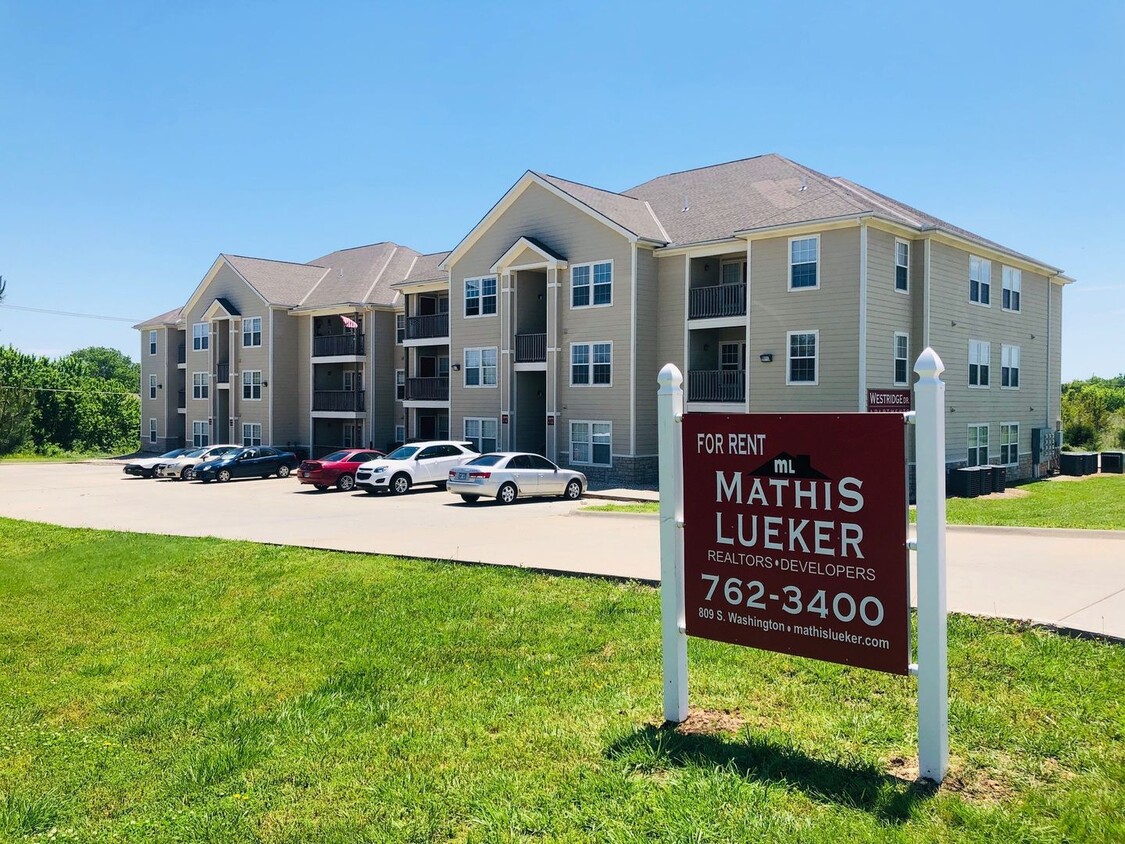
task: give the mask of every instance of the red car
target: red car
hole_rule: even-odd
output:
[[[300,484],[312,484],[317,490],[324,490],[334,485],[342,491],[351,491],[355,486],[355,476],[358,466],[364,463],[384,456],[383,452],[375,450],[345,449],[316,460],[305,460],[300,463],[297,474]]]

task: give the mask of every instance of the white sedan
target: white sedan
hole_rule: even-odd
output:
[[[191,480],[194,471],[194,467],[205,461],[214,459],[241,448],[241,446],[230,444],[223,444],[219,445],[207,446],[192,450],[171,461],[165,463],[156,470],[157,476],[179,480]]]
[[[501,503],[510,504],[519,497],[560,496],[568,500],[575,500],[581,497],[588,485],[584,473],[559,467],[546,458],[536,454],[517,452],[495,452],[482,455],[449,471],[447,490],[461,496],[465,502],[474,503],[483,496],[494,497]]]

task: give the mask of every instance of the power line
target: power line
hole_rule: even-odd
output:
[[[53,315],[104,320],[131,323],[139,322],[140,320],[125,317],[91,314],[22,306],[4,304],[0,304],[0,308]]]
[[[101,395],[119,396],[140,398],[140,393],[132,393],[116,391],[109,391],[87,390],[72,388],[52,388],[6,385],[0,385],[0,390],[26,391],[37,392],[78,393]]]

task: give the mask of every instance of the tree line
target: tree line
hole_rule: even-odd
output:
[[[25,354],[10,346],[0,347],[0,455],[33,452],[50,455],[65,452],[98,453],[131,453],[139,448],[140,402],[140,365],[115,349],[92,347],[79,350],[57,359]]]
[[[1125,373],[1112,378],[1093,377],[1064,383],[1062,387],[1062,411],[1065,443],[1077,449],[1092,450],[1116,450],[1125,449]]]

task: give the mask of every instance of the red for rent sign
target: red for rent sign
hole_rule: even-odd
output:
[[[683,416],[685,608],[688,635],[906,675],[909,663],[904,422],[900,414],[763,414],[727,415],[694,413]]]

